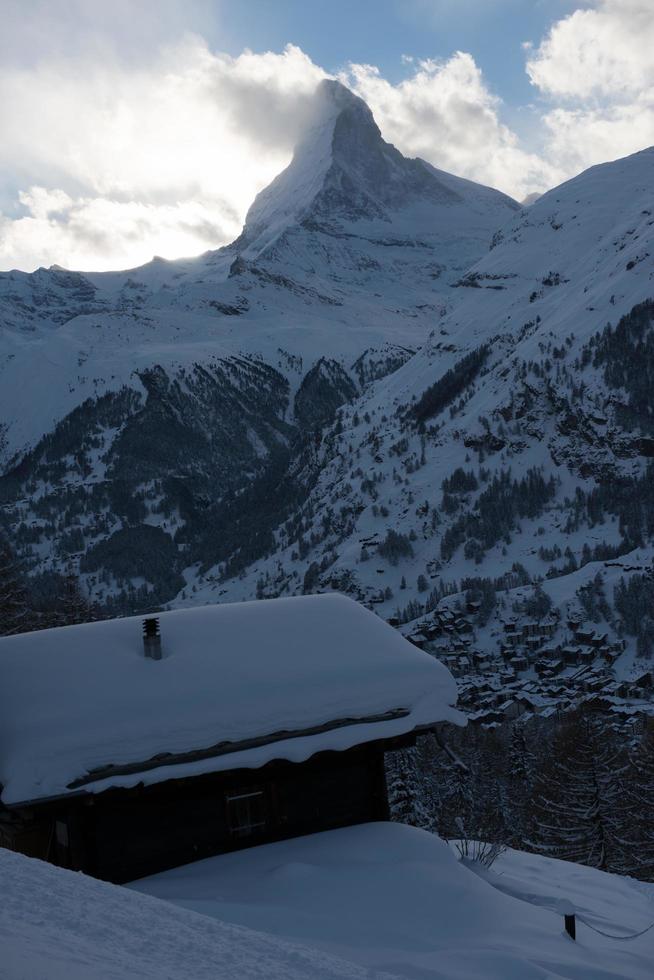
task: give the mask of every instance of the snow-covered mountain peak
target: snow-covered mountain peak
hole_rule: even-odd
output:
[[[301,223],[308,228],[339,232],[360,232],[361,222],[391,224],[398,215],[418,205],[467,207],[477,197],[478,185],[456,179],[441,173],[422,160],[405,158],[395,147],[385,141],[367,104],[336,80],[323,80],[316,90],[311,121],[296,148],[290,164],[274,181],[257,196],[247,215],[243,234],[235,245],[249,258],[254,258],[274,243],[289,226]],[[487,194],[493,196],[492,207],[501,211],[503,206],[518,207],[508,198],[484,187]]]
[[[29,490],[21,477],[0,481],[0,497],[16,505],[15,526],[31,526],[29,568],[39,575],[48,570],[67,523],[49,520],[60,512],[62,486],[75,482],[75,529],[69,547],[108,568],[92,548],[116,537],[143,558],[144,582],[150,573],[153,535],[171,554],[157,566],[167,569],[216,564],[235,544],[222,532],[206,534],[208,516],[212,527],[236,527],[233,508],[242,508],[254,536],[259,533],[243,492],[254,488],[253,506],[269,528],[276,522],[255,499],[263,486],[265,499],[286,507],[284,494],[273,489],[309,436],[330,421],[339,407],[406,362],[461,296],[460,279],[488,250],[496,230],[514,216],[519,206],[501,193],[438,171],[421,160],[409,160],[384,140],[366,103],[336,81],[325,81],[317,88],[304,134],[289,165],[252,204],[242,236],[229,246],[178,262],[157,258],[137,269],[86,274],[58,269],[0,274],[0,463],[12,470],[28,457]],[[159,602],[170,600],[184,582],[176,571],[153,583]],[[49,500],[34,513],[17,514],[23,500],[42,492]],[[127,517],[122,502],[130,497],[149,500]],[[54,455],[49,446],[55,432],[72,434]],[[116,568],[116,591],[132,586]],[[114,485],[128,486],[131,490],[108,499]],[[67,459],[53,468],[57,452]],[[98,524],[99,512],[112,515]]]
[[[250,254],[258,252],[273,240],[289,224],[300,218],[309,207],[323,185],[327,173],[332,163],[332,144],[336,122],[340,113],[346,111],[349,104],[356,101],[367,111],[372,122],[372,116],[364,103],[338,83],[325,80],[317,88],[313,102],[313,110],[310,114],[310,122],[295,149],[293,157],[287,168],[259,193],[247,213],[243,233],[237,244],[248,246]],[[363,119],[364,113],[359,108],[359,117]]]
[[[290,164],[275,180],[258,195],[247,214],[241,244],[247,244],[250,255],[258,253],[275,239],[290,224],[302,220],[308,215],[321,192],[335,183],[335,170],[351,169],[355,171],[365,165],[366,159],[380,145],[385,146],[371,112],[366,103],[337,81],[325,79],[317,86],[307,127],[296,147]]]
[[[320,125],[331,121],[334,125],[338,116],[345,114],[358,118],[360,125],[367,125],[374,129],[378,136],[381,135],[370,109],[366,102],[340,82],[334,79],[324,79],[317,86],[314,97],[314,104],[313,125]]]
[[[494,236],[492,248],[457,283],[463,295],[451,317],[434,334],[424,352],[441,362],[442,328],[471,348],[500,333],[524,334],[526,346],[536,348],[546,334],[560,342],[572,332],[583,343],[609,320],[613,322],[654,293],[654,274],[652,270],[654,151],[654,146],[613,162],[596,165],[544,194],[528,207],[521,208]]]

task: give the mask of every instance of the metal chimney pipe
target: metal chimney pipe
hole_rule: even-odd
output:
[[[160,630],[158,617],[143,619],[143,635],[144,653],[145,657],[155,660],[162,660],[162,654]]]

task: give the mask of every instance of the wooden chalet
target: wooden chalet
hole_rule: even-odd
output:
[[[155,619],[128,618],[26,634],[0,639],[0,845],[118,884],[228,850],[388,817],[383,754],[414,743],[416,736],[446,721],[459,721],[454,680],[442,664],[414,647],[384,621],[347,598],[335,594],[214,606],[165,612]]]

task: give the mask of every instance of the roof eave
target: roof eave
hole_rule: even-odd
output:
[[[387,744],[418,736],[435,732],[446,722],[441,719],[419,724],[405,731],[376,738],[366,738],[352,745],[340,747],[318,747],[301,762],[296,763],[281,755],[258,765],[249,766],[245,765],[239,768],[246,770],[258,771],[268,765],[281,762],[301,765],[323,752],[345,752],[367,745],[383,746]],[[60,793],[42,797],[34,797],[19,801],[5,802],[0,799],[0,805],[7,810],[19,810],[37,806],[61,803],[72,799],[91,798],[112,790],[131,789],[144,784],[139,781],[132,786],[112,785],[104,785],[99,789],[92,788],[99,783],[105,783],[112,776],[99,776],[93,781],[89,781],[84,787],[69,784],[72,788]],[[175,774],[169,780],[163,779],[158,780],[153,785],[189,778],[200,778],[230,770],[218,767],[201,772],[193,772],[187,776]],[[148,772],[155,768],[165,768],[165,763],[150,769],[135,770],[129,774],[137,776]],[[213,758],[220,759],[224,755],[218,754]],[[196,760],[188,760],[189,765]],[[275,744],[271,741],[263,744]],[[184,764],[177,761],[176,765]]]

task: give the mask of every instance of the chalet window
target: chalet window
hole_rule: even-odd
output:
[[[231,834],[236,837],[247,837],[261,832],[267,826],[267,810],[264,790],[260,788],[252,788],[231,793],[226,795],[227,821]]]
[[[57,820],[55,824],[55,834],[57,842],[61,847],[66,848],[69,846],[69,841],[68,828],[65,822]]]

